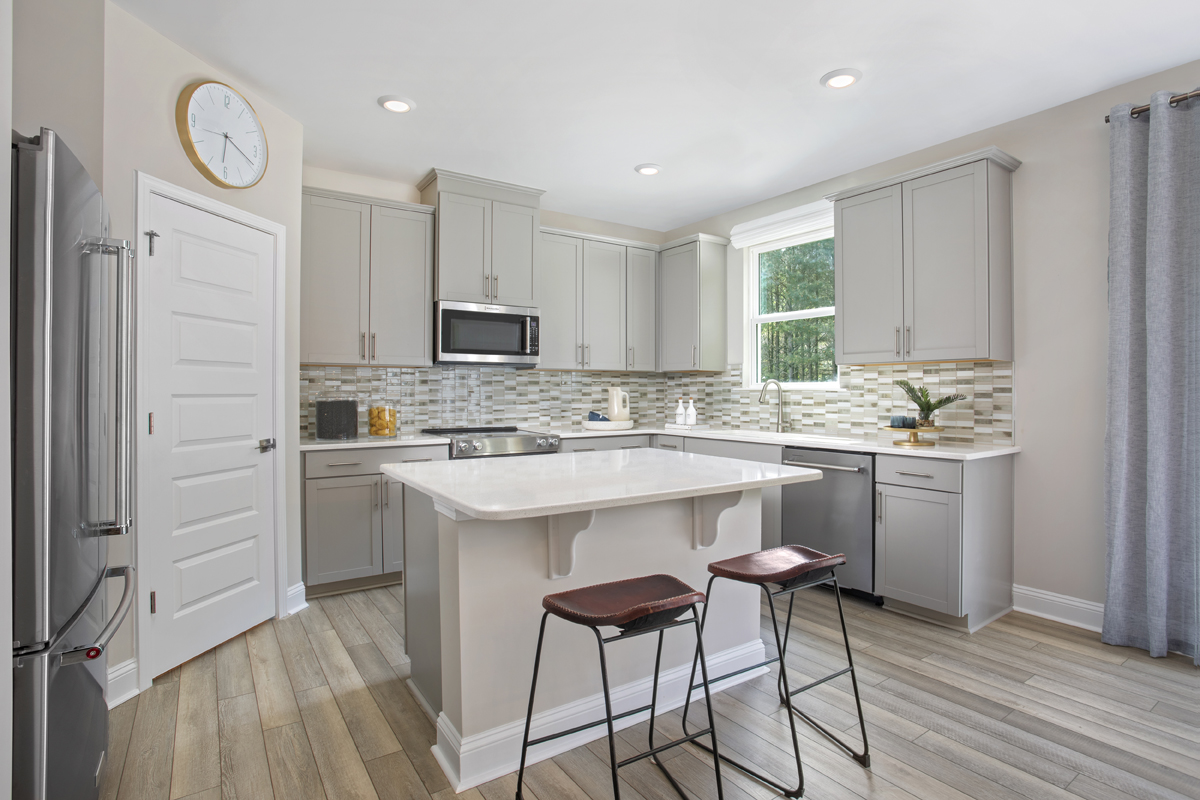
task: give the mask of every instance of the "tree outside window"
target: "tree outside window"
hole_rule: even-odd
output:
[[[831,236],[782,246],[778,243],[751,249],[756,291],[752,292],[751,333],[757,346],[756,384],[773,378],[783,383],[829,383],[837,380],[834,344],[834,241]]]

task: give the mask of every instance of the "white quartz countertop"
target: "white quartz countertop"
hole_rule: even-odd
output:
[[[1022,451],[1019,446],[1011,445],[937,443],[935,447],[901,448],[892,443],[897,440],[907,438],[906,434],[883,431],[878,435],[841,436],[824,434],[778,433],[769,431],[720,429],[683,431],[654,427],[635,428],[622,431],[594,431],[562,432],[531,426],[525,429],[552,434],[567,439],[597,437],[657,435],[722,440],[796,447],[918,457],[962,461],[1016,454]],[[922,438],[936,438],[936,434],[922,434]]]
[[[488,458],[402,464],[384,464],[383,473],[432,497],[436,502],[475,518],[491,520],[520,519],[716,494],[821,479],[821,472],[816,470],[651,449],[552,454],[512,458]]]
[[[304,452],[334,450],[332,451],[372,448],[403,447],[437,445],[447,445],[451,442],[448,438],[424,434],[400,435],[390,439],[372,439],[364,437],[359,439],[343,441],[324,441],[309,437],[301,437],[299,451]]]

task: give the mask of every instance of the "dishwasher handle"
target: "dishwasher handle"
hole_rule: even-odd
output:
[[[851,467],[822,464],[789,460],[783,460],[783,465],[791,466],[852,473],[862,473],[866,471],[863,467]]]

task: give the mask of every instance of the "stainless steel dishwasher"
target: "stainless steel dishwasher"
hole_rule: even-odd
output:
[[[823,473],[822,480],[782,486],[781,543],[802,545],[829,554],[844,553],[848,563],[837,570],[838,585],[874,596],[874,488],[872,455],[800,448],[784,448],[782,464],[818,469]]]

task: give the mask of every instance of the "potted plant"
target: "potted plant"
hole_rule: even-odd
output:
[[[936,400],[932,399],[926,386],[916,387],[906,380],[900,380],[895,383],[903,390],[911,401],[919,408],[918,427],[934,427],[932,416],[934,412],[954,402],[967,399],[965,395],[957,393],[944,396]]]

